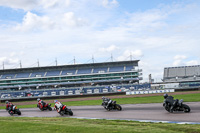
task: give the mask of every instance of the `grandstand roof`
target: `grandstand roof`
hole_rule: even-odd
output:
[[[170,67],[166,67],[163,69],[174,68],[179,68],[192,67],[200,67],[200,65],[194,65],[190,66],[182,66]]]
[[[64,69],[70,69],[81,68],[96,67],[100,67],[107,66],[105,67],[112,66],[116,66],[126,64],[126,65],[128,64],[136,66],[138,66],[138,64],[139,60],[133,60],[129,61],[123,61],[107,62],[95,63],[79,64],[64,65],[54,66],[48,66],[36,67],[20,68],[10,69],[6,69],[0,70],[0,73],[19,72],[33,71],[36,70],[49,70]]]

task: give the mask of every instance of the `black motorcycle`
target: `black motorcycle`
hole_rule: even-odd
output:
[[[112,110],[116,110],[121,111],[122,109],[122,107],[118,104],[116,104],[116,101],[112,101],[109,105],[107,108],[107,106],[108,102],[102,102],[102,106],[107,110],[109,111]]]
[[[12,116],[14,115],[12,114],[16,114],[21,115],[21,111],[16,107],[18,106],[14,106],[10,108],[13,108],[8,110],[7,108],[8,113]]]
[[[190,108],[188,105],[184,104],[183,103],[183,99],[179,100],[177,100],[177,101],[172,99],[168,100],[170,99],[166,100],[166,98],[163,103],[163,108],[164,106],[165,110],[171,113],[173,113],[175,111],[182,111],[186,113],[189,113],[191,109]],[[171,110],[171,107],[174,103],[175,101],[175,104],[173,110]]]

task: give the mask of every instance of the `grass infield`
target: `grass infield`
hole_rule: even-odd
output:
[[[90,120],[86,119],[64,118],[57,117],[53,118],[35,118],[13,117],[1,117],[0,122],[0,132],[3,133],[13,133],[11,132],[20,133],[26,133],[24,132],[33,133],[43,133],[41,132],[49,133],[47,132],[59,133],[63,132],[64,133],[68,132],[73,133],[199,133],[200,131],[200,126],[198,125],[184,125],[174,124],[152,123],[146,123],[129,121],[119,120]]]

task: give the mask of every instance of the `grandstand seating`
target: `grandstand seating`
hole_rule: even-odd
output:
[[[37,71],[30,73],[27,72],[27,73],[22,72],[22,73],[7,74],[1,75],[1,79],[7,79],[22,78],[41,77],[56,76],[63,75],[67,75],[84,74],[99,73],[116,72],[120,72],[125,70],[127,71],[131,71],[133,68],[133,66],[123,67],[125,66],[117,66],[113,67],[109,67],[95,68],[76,69],[60,70],[44,71]]]
[[[37,71],[39,72],[35,72],[31,73],[30,77],[44,77],[45,76],[45,72],[43,71]]]
[[[108,67],[100,67],[98,68],[99,67],[93,69],[93,73],[106,73],[108,69]]]
[[[90,68],[87,68],[83,69],[78,69],[77,74],[91,74],[92,69]]]
[[[133,68],[132,64],[131,66],[128,65],[125,67],[125,71],[131,71]]]
[[[45,74],[46,77],[51,76],[59,76],[61,72],[60,70],[55,70],[53,71],[47,71],[46,76]]]
[[[109,62],[98,63],[86,64],[77,64],[71,65],[55,66],[39,67],[29,68],[25,68],[6,70],[0,70],[0,88],[3,89],[7,89],[11,88],[17,90],[18,90],[20,85],[23,89],[27,88],[36,89],[40,86],[39,88],[46,88],[58,85],[62,87],[82,86],[89,85],[98,85],[106,85],[118,83],[130,83],[130,81],[133,83],[137,82],[138,83],[140,79],[142,79],[139,75],[139,71],[135,71],[134,68],[138,66],[138,60],[134,60],[136,61],[131,61]],[[8,81],[7,78],[11,78]]]
[[[124,66],[113,66],[109,68],[109,72],[119,72],[124,71]]]
[[[76,69],[65,69],[67,70],[62,70],[61,76],[62,75],[75,75],[76,71]]]
[[[38,77],[45,77],[52,76],[67,75],[84,74],[99,73],[116,72],[126,71],[130,71],[133,70],[133,66],[113,66],[111,67],[100,67],[95,68],[91,69],[93,68],[77,69],[69,69],[59,70],[43,71],[35,71],[31,73],[27,72],[25,74],[25,72],[9,74],[5,74],[1,75],[0,79],[6,79],[21,78]]]
[[[17,73],[15,78],[28,78],[30,75],[30,73]]]
[[[3,74],[1,77],[1,79],[11,79],[15,78],[15,75],[17,74]]]

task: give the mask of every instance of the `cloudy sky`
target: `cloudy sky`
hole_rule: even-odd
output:
[[[92,63],[92,56],[95,62],[102,62],[111,61],[111,54],[114,61],[119,61],[130,60],[132,55],[133,60],[137,59],[140,60],[139,66],[143,71],[143,75],[144,81],[147,81],[149,73],[157,81],[162,81],[164,68],[165,67],[193,65],[200,65],[200,56],[199,52],[200,46],[200,1],[194,0],[116,0],[0,0],[0,45],[1,49],[0,56],[0,69],[3,69],[3,63],[5,69],[18,68],[21,61],[22,67],[36,67],[39,59],[40,66],[55,65],[55,59],[59,65],[72,64],[75,57],[77,63]]]

